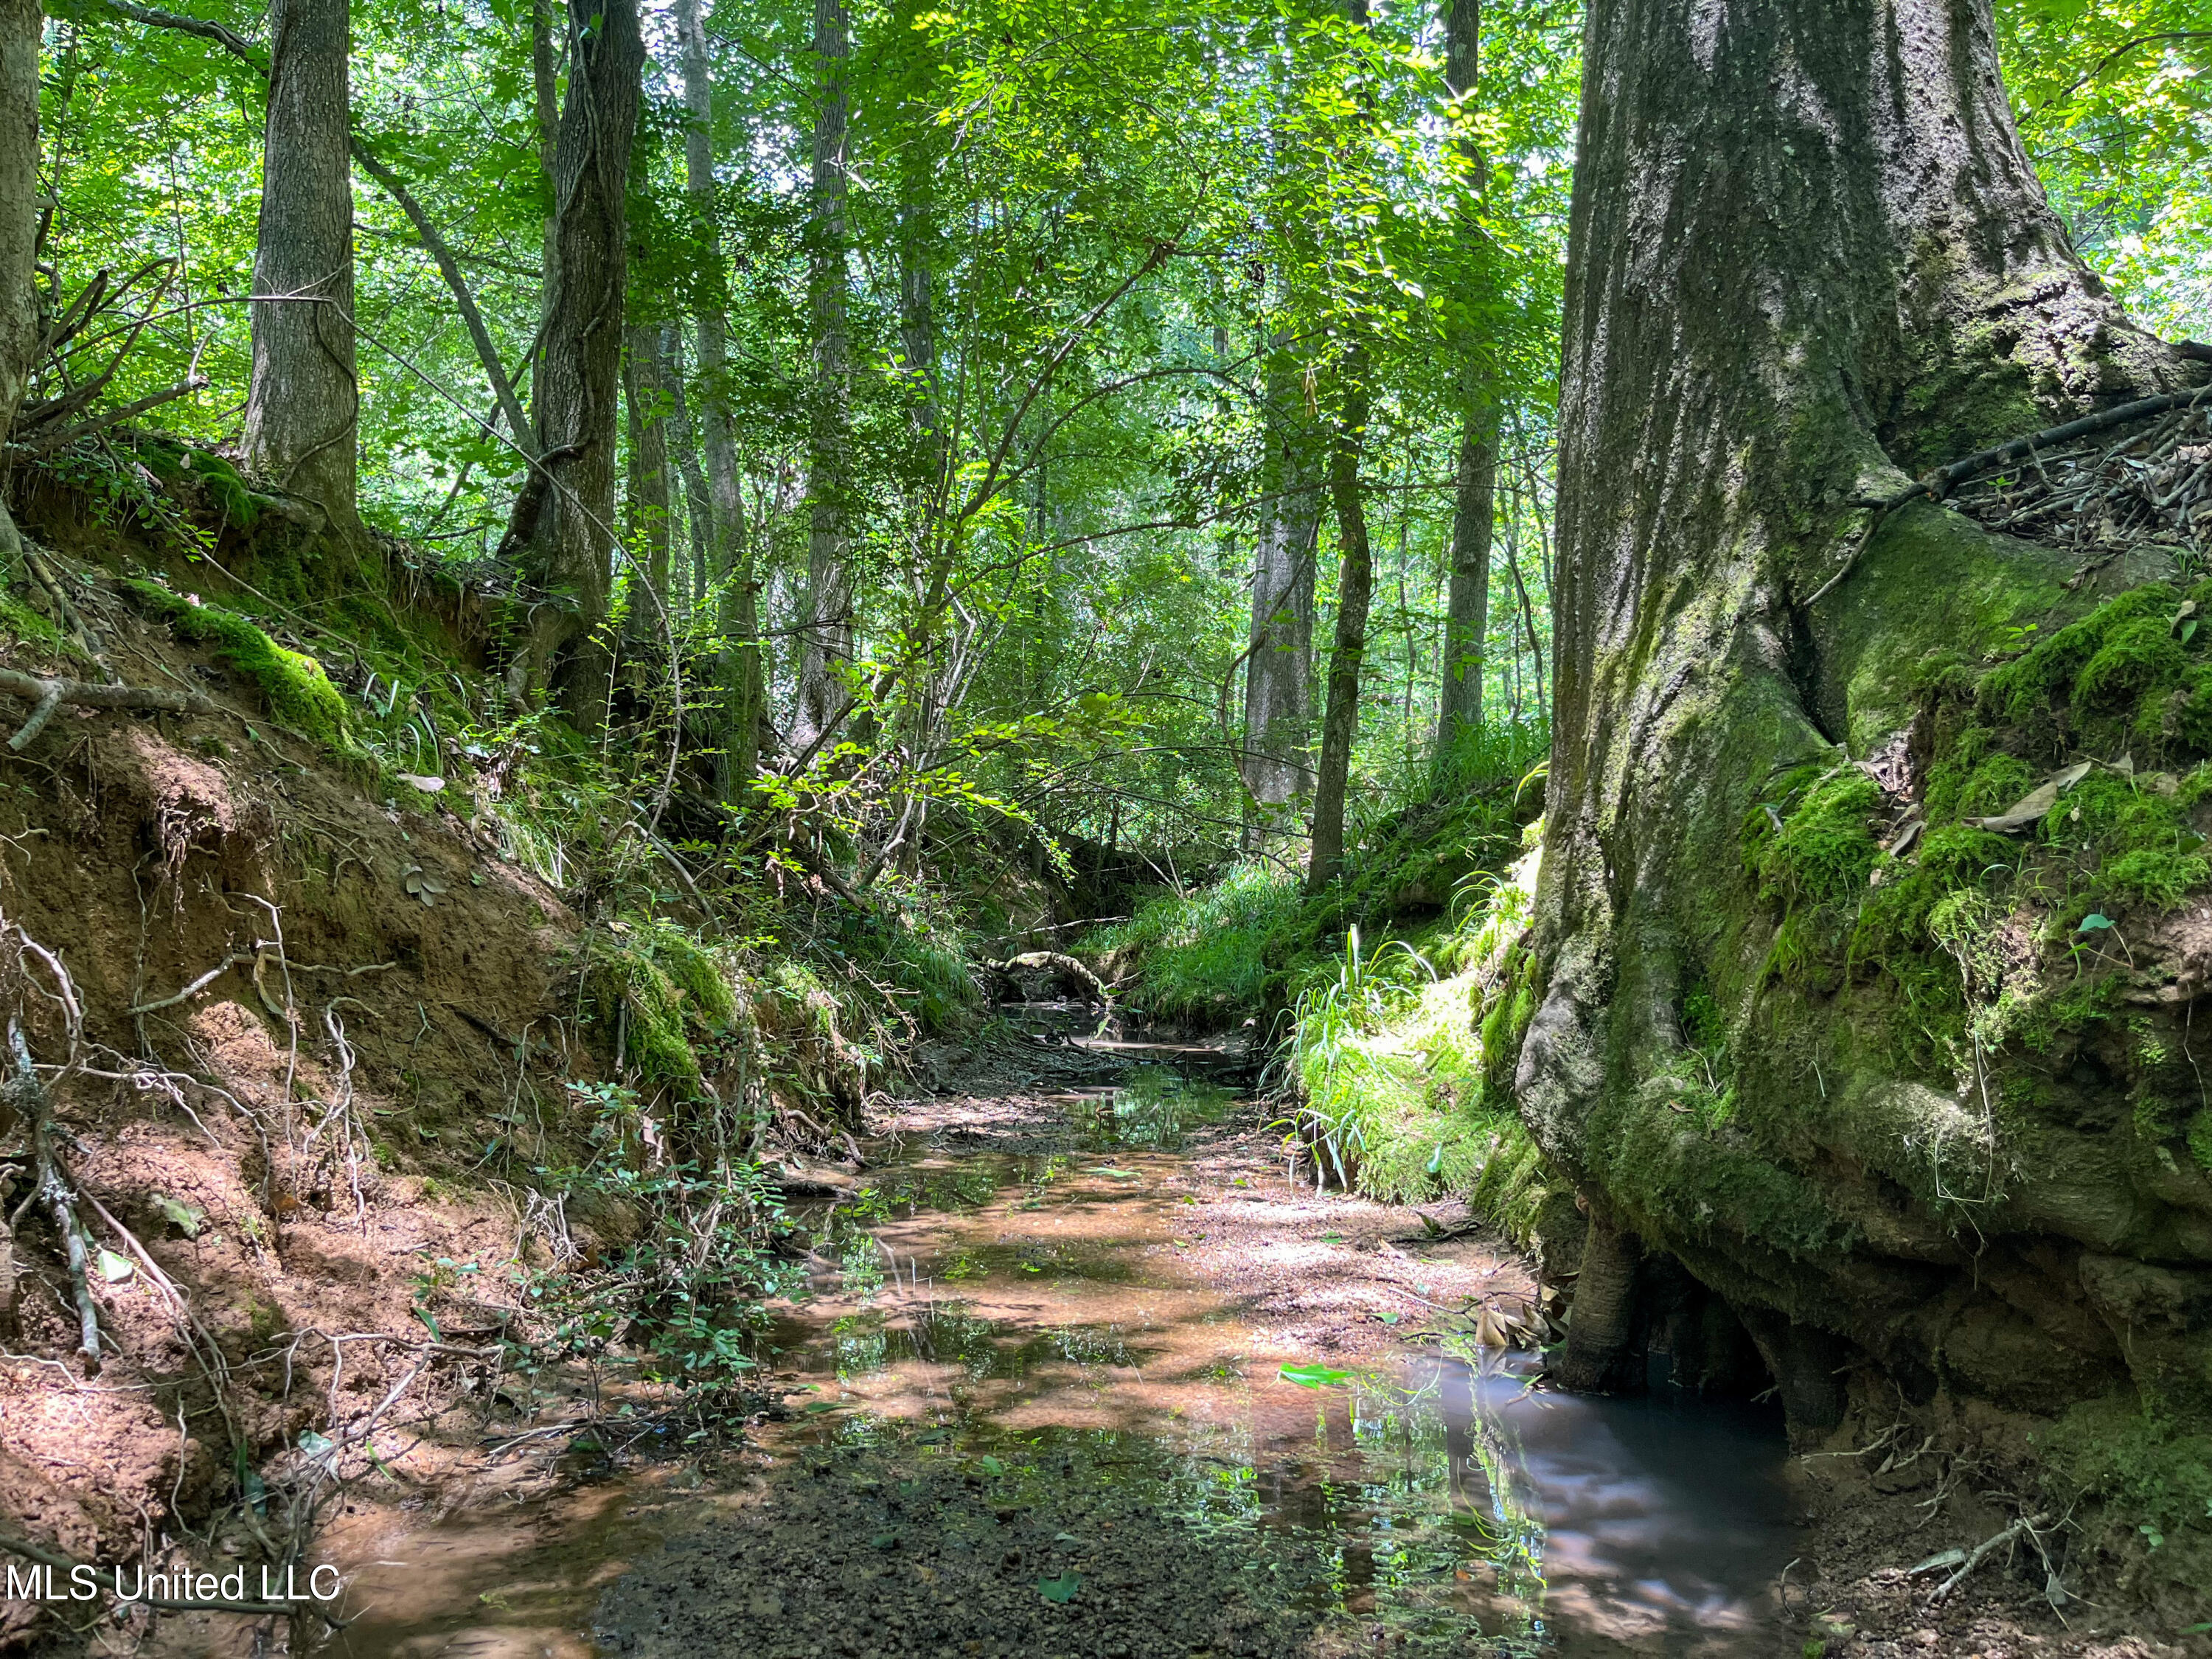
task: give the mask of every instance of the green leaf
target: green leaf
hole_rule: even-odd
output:
[[[189,1237],[197,1238],[204,1221],[204,1210],[172,1197],[157,1196],[157,1204],[166,1219]]]
[[[132,1278],[136,1270],[129,1259],[104,1248],[96,1252],[96,1268],[106,1281],[112,1284],[122,1283]]]
[[[1315,1363],[1297,1365],[1285,1364],[1279,1372],[1280,1379],[1301,1387],[1316,1389],[1349,1384],[1356,1380],[1352,1372]]]
[[[1037,1581],[1037,1589],[1042,1597],[1048,1601],[1062,1605],[1072,1601],[1077,1594],[1081,1583],[1080,1575],[1072,1571],[1065,1571],[1054,1578],[1042,1578]]]
[[[994,1478],[1003,1475],[1006,1470],[1006,1465],[995,1456],[987,1455],[978,1459],[978,1465],[984,1474]]]
[[[2077,931],[2083,933],[2109,929],[2115,925],[2111,919],[2099,913],[2092,912],[2082,920]]]
[[[1439,1141],[1433,1154],[1425,1167],[1425,1173],[1433,1176],[1439,1174],[1442,1170],[1444,1147],[1443,1142]]]

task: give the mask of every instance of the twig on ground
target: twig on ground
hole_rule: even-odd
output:
[[[1930,1603],[1941,1603],[1988,1557],[2000,1548],[2008,1547],[2024,1534],[2033,1540],[2035,1528],[2047,1521],[2049,1516],[2039,1515],[2021,1517],[1975,1547],[1954,1572],[1931,1593]]]

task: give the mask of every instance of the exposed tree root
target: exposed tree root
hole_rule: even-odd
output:
[[[63,677],[41,677],[0,665],[0,690],[28,698],[33,706],[29,715],[6,745],[11,751],[20,752],[43,730],[64,703],[101,708],[147,709],[210,715],[223,712],[211,700],[196,692],[96,684]]]

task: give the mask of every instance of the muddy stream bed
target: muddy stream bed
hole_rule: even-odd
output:
[[[1534,1289],[1524,1263],[1480,1232],[1439,1239],[1418,1214],[1292,1183],[1228,1055],[1138,1043],[1079,1056],[1092,1085],[1017,1074],[1006,1087],[900,1103],[873,1127],[863,1188],[805,1299],[781,1305],[763,1370],[785,1403],[737,1449],[691,1458],[676,1446],[571,1451],[550,1494],[479,1498],[446,1514],[364,1511],[332,1533],[356,1622],[321,1650],[373,1659],[578,1659],[586,1655],[840,1659],[1372,1654],[1737,1656],[1783,1652],[1776,1587],[1796,1553],[1778,1414],[1665,1396],[1601,1401],[1547,1391],[1531,1356],[1481,1346],[1463,1308],[1524,1309]],[[1456,1206],[1426,1206],[1449,1230]]]

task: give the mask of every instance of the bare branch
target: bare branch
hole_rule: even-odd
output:
[[[33,700],[33,712],[6,745],[11,751],[21,752],[64,703],[101,708],[135,708],[210,715],[223,712],[212,701],[195,692],[102,684],[58,677],[40,677],[0,665],[0,690]]]

